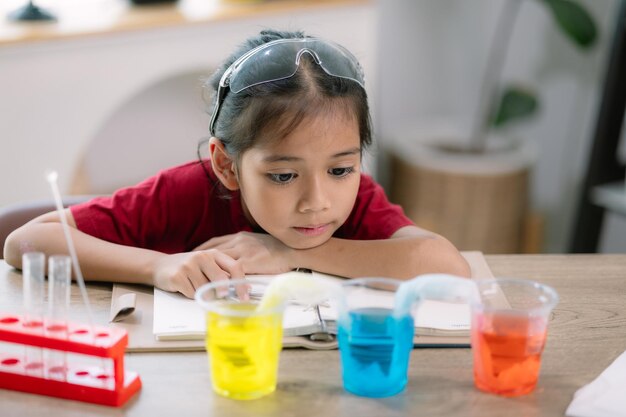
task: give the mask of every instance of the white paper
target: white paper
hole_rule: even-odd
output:
[[[414,314],[415,322],[415,327],[428,329],[432,329],[452,331],[469,331],[471,324],[470,305],[463,303],[450,303],[432,300],[424,300],[419,306]]]
[[[202,308],[193,300],[187,298],[179,293],[173,293],[154,288],[153,334],[160,340],[175,339],[203,339],[205,332],[205,320]]]
[[[574,398],[566,411],[566,415],[572,417],[595,417],[599,416],[608,417],[626,417],[626,352],[624,352],[592,382],[581,388],[574,394]]]
[[[187,298],[180,294],[167,292],[154,288],[154,312],[153,333],[158,340],[191,340],[204,338],[205,332],[205,319],[203,310],[195,301]],[[470,313],[468,304],[460,304],[448,303],[430,300],[424,300],[413,314],[415,321],[415,326],[420,329],[417,333],[424,334],[445,334],[452,331],[456,335],[466,334],[470,327]],[[283,321],[284,336],[306,335],[320,330],[320,323],[313,308],[300,305],[289,305],[285,311]],[[365,290],[362,295],[363,306],[372,307],[393,308],[394,294],[390,292]],[[320,312],[323,320],[327,322],[328,331],[336,333],[337,307],[332,301],[320,306]],[[268,276],[254,276],[255,279],[272,279]]]
[[[205,338],[205,314],[201,307],[193,300],[189,299],[178,293],[171,293],[154,288],[154,299],[153,332],[158,340],[193,340]],[[311,307],[299,305],[290,305],[286,308],[283,318],[283,329],[285,336],[292,336],[311,333],[319,330],[320,324],[315,311]],[[335,330],[336,326],[333,322],[337,320],[336,306],[326,305],[320,305],[320,312],[322,319],[329,322],[329,330]]]

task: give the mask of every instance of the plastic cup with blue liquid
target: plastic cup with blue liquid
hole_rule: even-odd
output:
[[[351,280],[343,284],[338,327],[338,335],[344,388],[354,394],[367,397],[385,397],[394,395],[404,390],[408,381],[408,368],[415,331],[413,313],[421,301],[427,299],[452,302],[468,302],[476,298],[476,288],[474,283],[467,279],[441,274],[422,275],[407,282],[388,278],[363,278]]]
[[[413,347],[414,321],[410,313],[400,316],[394,315],[394,301],[396,292],[402,281],[385,278],[360,278],[346,282],[343,286],[343,296],[338,326],[338,338],[341,358],[343,383],[346,390],[356,395],[370,397],[387,397],[401,392],[407,384],[407,372],[410,353]]]

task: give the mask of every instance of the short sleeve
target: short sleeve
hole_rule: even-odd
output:
[[[342,238],[360,240],[367,240],[388,239],[400,228],[414,224],[404,213],[400,206],[389,202],[382,187],[378,184],[369,176],[362,174],[361,181],[357,197],[352,211],[349,217],[335,235]]]
[[[135,186],[121,189],[109,197],[100,197],[70,208],[78,229],[100,239],[119,244],[156,250],[168,253],[182,252],[188,249],[187,244],[196,229],[198,222],[202,221],[206,205],[204,200],[207,193],[202,189],[207,187],[207,179],[203,173],[197,172],[199,165],[189,164],[163,171]]]

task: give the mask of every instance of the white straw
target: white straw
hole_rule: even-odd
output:
[[[57,182],[58,174],[56,171],[51,171],[46,174],[46,180],[50,183],[56,206],[57,211],[61,220],[63,230],[76,276],[76,280],[79,286],[83,300],[87,310],[88,321],[91,327],[94,323],[90,305],[82,273],[78,261],[75,249],[67,221],[66,215],[62,203],[61,196],[59,191]]]

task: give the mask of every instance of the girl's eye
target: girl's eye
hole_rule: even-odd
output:
[[[332,176],[339,177],[344,177],[348,175],[354,171],[354,167],[343,167],[339,168],[333,168],[329,170],[329,172]]]
[[[271,174],[267,174],[268,178],[272,181],[279,184],[286,184],[292,181],[296,176],[296,174],[292,173],[281,173],[275,174],[269,173]]]

